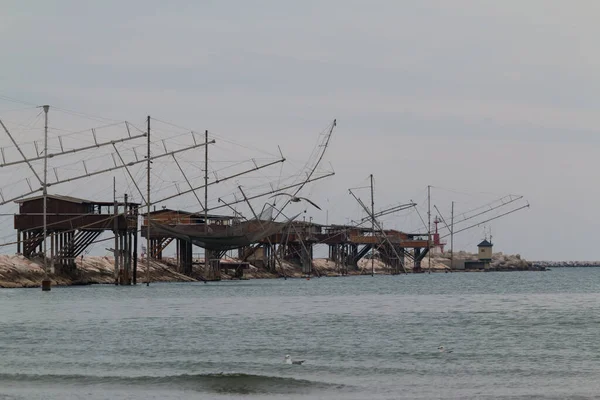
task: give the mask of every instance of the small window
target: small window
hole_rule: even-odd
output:
[[[480,252],[484,253],[482,252],[486,251],[482,248],[480,250]]]

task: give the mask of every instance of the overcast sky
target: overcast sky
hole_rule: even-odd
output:
[[[333,166],[337,175],[323,184],[309,186],[307,195],[323,206],[323,212],[308,210],[317,222],[344,222],[363,216],[346,189],[366,184],[369,173],[376,177],[376,208],[414,200],[423,208],[427,185],[432,185],[432,201],[447,218],[452,200],[458,214],[508,194],[524,195],[532,207],[490,223],[497,252],[518,253],[529,259],[600,259],[596,243],[600,188],[596,184],[599,167],[600,53],[598,49],[600,3],[596,1],[531,0],[375,1],[99,1],[3,1],[0,6],[0,100],[0,118],[17,123],[25,117],[14,110],[23,106],[5,97],[35,104],[44,104],[114,120],[142,121],[148,115],[200,131],[207,129],[277,155],[277,144],[292,160],[306,160],[333,117],[339,120],[323,167]],[[407,230],[424,230],[415,213],[385,220],[386,226]],[[457,235],[456,246],[470,251],[483,237],[483,226]],[[68,131],[78,129],[83,122],[54,119],[54,126]],[[91,128],[101,119],[85,121]],[[369,192],[359,192],[367,202]],[[6,136],[0,143],[9,146]]]

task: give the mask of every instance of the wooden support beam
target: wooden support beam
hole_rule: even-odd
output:
[[[156,239],[155,245],[153,247],[153,257],[156,259],[162,259],[162,251],[175,239],[172,237],[168,238],[166,238]]]
[[[137,229],[136,229],[132,232],[133,236],[133,270],[132,277],[133,285],[137,285],[137,275],[138,255],[137,251],[138,247],[138,236]],[[137,228],[137,223],[136,226]]]
[[[100,236],[102,232],[100,231],[92,231],[90,235],[88,235],[85,241],[81,243],[80,244],[74,251],[74,257],[77,257],[81,255],[81,253]]]

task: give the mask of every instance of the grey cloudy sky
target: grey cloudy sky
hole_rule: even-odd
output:
[[[0,6],[0,95],[35,103],[52,105],[112,119],[142,121],[147,114],[201,131],[207,129],[276,153],[278,143],[289,158],[301,160],[309,156],[321,132],[334,117],[339,120],[326,161],[334,166],[337,175],[324,184],[311,185],[308,194],[330,211],[310,212],[318,222],[343,222],[363,216],[346,189],[364,185],[369,174],[375,174],[377,208],[414,199],[422,208],[427,185],[432,185],[433,201],[446,216],[452,200],[456,201],[457,213],[510,193],[524,195],[532,207],[491,223],[497,251],[520,254],[530,259],[600,259],[595,242],[600,211],[596,205],[599,137],[600,54],[596,48],[600,2],[583,0],[427,1],[153,1],[53,2],[4,0]],[[387,226],[407,230],[419,228],[418,216],[403,215],[384,221]],[[457,245],[470,250],[484,235],[481,227],[457,236]],[[18,104],[0,100],[0,118],[19,120],[12,111]]]

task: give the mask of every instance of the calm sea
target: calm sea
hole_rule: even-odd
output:
[[[157,284],[128,287],[100,286],[54,288],[47,294],[38,289],[0,289],[0,399],[460,399],[600,399],[600,268],[571,268],[542,272],[423,274],[419,275],[239,281],[203,284]],[[283,364],[284,355],[307,361],[302,366]],[[441,344],[449,351],[438,351]]]

